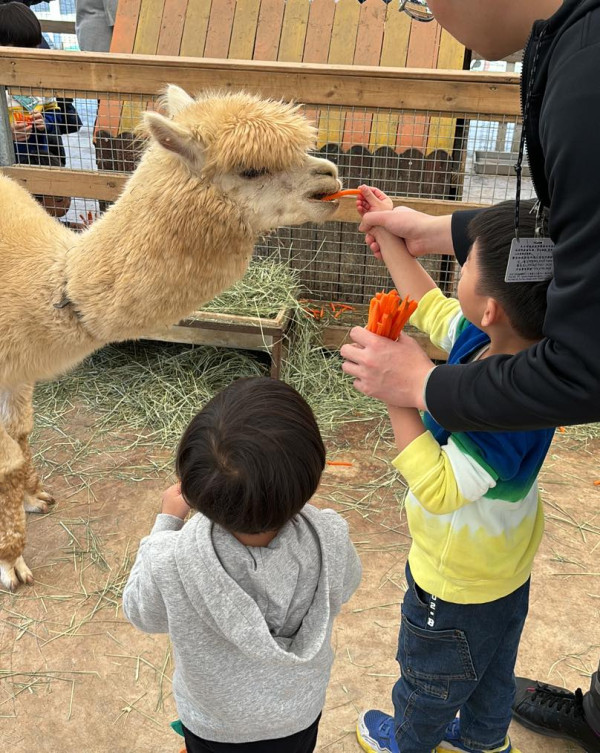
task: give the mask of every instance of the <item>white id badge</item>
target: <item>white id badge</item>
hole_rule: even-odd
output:
[[[539,238],[514,238],[512,242],[505,275],[505,282],[536,282],[550,279],[553,275],[553,255],[554,243],[550,238],[541,237]]]

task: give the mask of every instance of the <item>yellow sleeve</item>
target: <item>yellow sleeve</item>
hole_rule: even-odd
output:
[[[447,445],[443,447],[436,441],[431,432],[427,431],[411,442],[393,461],[394,467],[404,476],[412,493],[426,510],[432,514],[441,515],[450,513],[480,498],[497,482],[482,466],[466,455],[450,437]]]
[[[416,310],[410,318],[410,323],[428,335],[433,344],[449,353],[459,333],[458,326],[463,318],[460,304],[457,299],[447,297],[436,287],[428,291],[421,299]]]

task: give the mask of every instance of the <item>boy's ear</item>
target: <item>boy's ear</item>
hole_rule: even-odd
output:
[[[197,164],[200,160],[202,152],[202,148],[183,127],[176,123],[155,112],[144,112],[144,119],[145,125],[151,137],[163,148],[178,155],[189,162]]]
[[[489,327],[506,319],[506,315],[504,310],[500,303],[495,299],[491,297],[486,298],[486,303],[481,321],[482,328]]]

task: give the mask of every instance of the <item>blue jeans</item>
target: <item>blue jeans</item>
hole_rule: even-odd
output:
[[[437,599],[416,586],[407,563],[406,572],[408,587],[402,606],[402,617],[397,658],[402,675],[395,685],[392,694],[395,710],[395,731],[400,753],[430,753],[443,740],[446,727],[460,710],[462,743],[476,750],[492,749],[503,745],[511,717],[511,707],[515,692],[514,669],[520,638],[528,610],[529,581],[508,596],[484,604],[456,604]]]

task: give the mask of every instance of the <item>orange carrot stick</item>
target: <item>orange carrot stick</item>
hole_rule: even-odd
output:
[[[339,198],[345,196],[360,195],[360,190],[356,189],[348,189],[339,191],[329,195],[325,196],[320,200],[324,201],[331,201]]]
[[[334,461],[326,461],[326,464],[330,466],[341,466],[350,467],[354,464],[352,462]]]
[[[369,315],[366,328],[370,331],[382,336],[393,339],[397,339],[408,320],[417,307],[417,303],[407,296],[402,300],[395,289],[387,293],[380,291],[372,298],[369,309]]]

